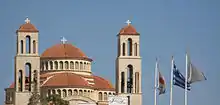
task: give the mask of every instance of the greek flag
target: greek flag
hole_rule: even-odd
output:
[[[173,64],[173,85],[175,85],[184,89],[185,89],[185,78],[180,72],[177,68],[175,64]],[[187,83],[187,90],[190,90],[191,87],[189,83]]]

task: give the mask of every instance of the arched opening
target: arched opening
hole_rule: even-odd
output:
[[[79,95],[82,96],[83,95],[83,91],[81,90],[79,90]]]
[[[80,62],[80,70],[83,70],[83,64],[84,63]]]
[[[102,98],[102,92],[99,92],[98,97],[98,98],[101,102]]]
[[[75,88],[74,93],[74,95],[78,95],[78,92]]]
[[[74,64],[72,60],[70,63],[70,69],[74,69]]]
[[[135,93],[139,93],[139,72],[135,72]]]
[[[125,49],[126,51],[126,44],[124,42],[122,45],[122,55],[125,56],[125,51],[126,53]]]
[[[75,65],[75,69],[79,69],[79,64],[76,60]]]
[[[105,91],[104,96],[104,100],[107,100],[107,93]]]
[[[57,71],[58,67],[58,63],[59,62],[55,61],[55,68]]]
[[[124,93],[125,87],[125,73],[123,72],[121,72],[121,93]]]
[[[130,37],[128,40],[127,46],[128,44],[127,48],[128,46],[127,50],[128,48],[127,52],[128,50],[127,54],[130,56],[132,56],[132,49],[133,51],[132,46],[132,39]]]
[[[90,70],[90,66],[88,62],[87,65],[87,69]]]
[[[31,53],[31,38],[28,34],[26,37],[26,53]]]
[[[57,91],[57,94],[61,96],[61,90],[59,88]]]
[[[51,94],[51,90],[49,88],[48,90],[48,96],[52,95]]]
[[[68,96],[72,96],[72,90],[70,88],[68,91]]]
[[[67,92],[64,88],[63,93],[63,97],[67,97]]]
[[[83,68],[84,70],[87,69],[86,66],[86,62],[85,61],[83,66],[85,67]]]
[[[69,69],[69,65],[68,61],[65,61],[65,69]]]
[[[53,63],[54,62],[50,61],[50,69],[53,70]]]
[[[135,53],[134,51],[135,54],[133,55],[137,56],[138,54],[138,46],[136,42],[134,45],[135,49],[134,47]]]
[[[111,94],[113,93],[109,93],[109,96],[113,95]]]
[[[45,65],[44,62],[41,62],[41,71],[43,71],[45,69],[44,66]]]
[[[35,55],[36,51],[36,42],[37,41],[33,40],[33,52]]]
[[[26,72],[25,80],[26,78],[25,83],[25,90],[31,91],[31,81],[32,83],[31,78],[32,78],[31,73],[31,64],[30,63],[26,63],[25,66],[25,72],[26,70],[25,74]],[[26,86],[26,84],[27,84],[27,85]]]
[[[128,68],[127,75],[127,93],[132,93],[133,85],[133,66],[132,65],[128,65],[127,68]]]
[[[59,62],[60,70],[64,69],[63,68],[63,62],[61,61]]]
[[[87,96],[87,92],[88,91],[84,90],[84,96]]]
[[[23,72],[24,71],[20,70],[19,71],[18,77],[19,75],[18,79],[19,77],[18,84],[18,91],[23,91],[23,86],[22,88],[23,82]]]
[[[56,91],[54,90],[52,90],[52,94],[55,95],[56,93]]]
[[[49,66],[47,61],[45,61],[46,70],[48,70],[48,66]]]
[[[23,54],[24,52],[24,44],[22,39],[20,42],[20,53]]]

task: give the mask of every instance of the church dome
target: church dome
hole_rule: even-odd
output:
[[[92,61],[92,59],[88,58],[80,49],[76,47],[71,44],[69,44],[65,43],[67,44],[60,43],[62,44],[57,44],[47,49],[42,53],[41,58],[50,59],[71,59],[86,60]]]
[[[89,87],[89,85],[87,81],[85,79],[78,75],[73,73],[57,73],[53,75],[52,74],[51,78],[49,77],[47,81],[43,84],[43,87],[66,87],[64,88],[71,87]]]
[[[124,27],[120,30],[119,35],[140,35],[132,25],[130,24],[131,22],[129,20],[125,23],[127,23],[127,26]]]
[[[32,24],[31,24],[29,19],[28,18],[24,21],[27,23],[21,25],[17,31],[18,32],[39,32],[37,28]]]
[[[68,87],[80,88],[84,87],[97,89],[100,90],[114,90],[114,88],[111,83],[107,80],[101,77],[92,75],[90,76],[84,77],[86,76],[76,74],[74,73],[68,72],[65,72],[61,73],[46,73],[41,75],[41,79],[44,79],[45,83],[44,81],[42,85],[44,87],[59,87],[59,88],[63,87],[67,88]],[[85,78],[89,78],[94,80],[94,84],[90,84],[91,81],[86,80]]]

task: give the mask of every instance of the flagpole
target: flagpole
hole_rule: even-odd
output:
[[[187,84],[188,78],[188,69],[187,71],[188,65],[188,56],[186,51],[186,66],[185,70],[186,68],[185,75],[185,105],[187,105],[187,89],[188,87],[187,88],[188,82]]]
[[[156,59],[155,72],[155,81],[154,94],[154,105],[157,105],[157,78],[158,74],[157,76],[158,72],[158,61],[156,57]]]
[[[173,101],[172,99],[173,97],[172,96],[173,92],[172,87],[173,89],[173,69],[174,61],[174,57],[172,55],[171,68],[171,77],[170,90],[170,105],[172,105]]]

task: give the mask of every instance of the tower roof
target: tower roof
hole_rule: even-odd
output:
[[[132,26],[130,21],[129,20],[125,23],[127,23],[127,25],[121,29],[118,35],[140,35],[133,26]]]
[[[27,18],[26,17],[25,24],[22,24],[17,31],[18,32],[39,32],[37,28],[32,24],[31,24],[29,19]]]

